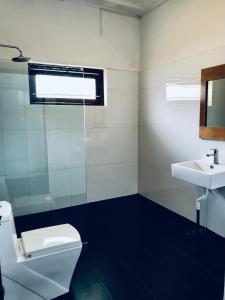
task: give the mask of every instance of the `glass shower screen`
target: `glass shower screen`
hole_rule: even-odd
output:
[[[7,200],[12,204],[13,210],[15,215],[23,215],[82,204],[86,202],[85,145],[84,105],[54,105],[30,104],[28,69],[27,63],[19,63],[0,61],[0,200]]]

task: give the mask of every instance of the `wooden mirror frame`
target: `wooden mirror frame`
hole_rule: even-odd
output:
[[[221,79],[225,79],[225,64],[217,66],[216,66],[204,69],[201,70],[201,88],[200,109],[200,121],[199,134],[200,138],[204,139],[213,140],[221,140],[221,141],[225,140],[225,126],[224,128],[220,127],[207,127],[207,99],[208,85],[208,81],[216,80]]]

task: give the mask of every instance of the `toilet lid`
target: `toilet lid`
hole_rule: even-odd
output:
[[[79,233],[71,224],[67,224],[60,225],[54,226],[33,230],[21,233],[21,238],[24,251],[25,255],[34,257],[35,256],[43,255],[58,251],[77,247],[81,247],[82,243]]]

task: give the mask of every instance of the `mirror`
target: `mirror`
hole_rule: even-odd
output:
[[[211,80],[207,82],[208,88],[207,86],[208,91],[207,94],[207,116],[206,120],[208,128],[209,127],[225,127],[225,79],[220,79],[218,80]]]
[[[200,118],[200,138],[214,140],[225,140],[225,65],[221,65],[202,70],[201,77],[201,95]]]

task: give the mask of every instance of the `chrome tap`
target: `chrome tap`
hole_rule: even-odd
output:
[[[208,157],[213,156],[214,160],[214,164],[219,164],[218,159],[218,149],[214,148],[215,149],[210,149],[214,152],[211,154],[207,154],[206,156]]]

